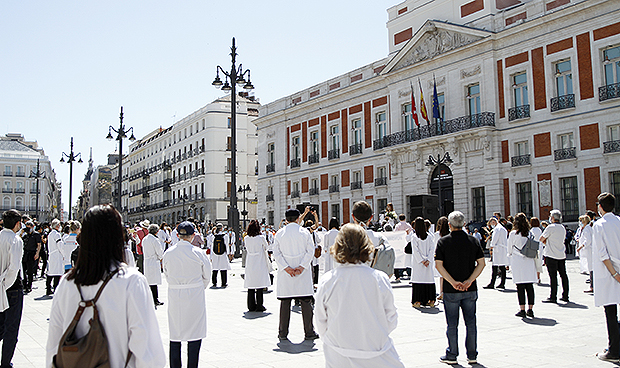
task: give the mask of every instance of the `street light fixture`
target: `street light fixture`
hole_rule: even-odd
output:
[[[239,193],[243,193],[243,210],[241,213],[243,216],[243,224],[242,228],[245,229],[246,227],[246,217],[248,213],[246,209],[246,192],[251,192],[251,188],[248,183],[244,188],[244,186],[240,186],[238,190]]]
[[[128,139],[132,142],[136,140],[136,139],[133,133],[133,127],[127,128],[123,125],[123,108],[121,105],[120,114],[120,125],[118,130],[111,126],[109,126],[109,133],[105,139],[111,140],[113,139],[118,140],[119,148],[118,183],[117,187],[118,194],[116,204],[116,208],[119,212],[122,211],[121,202],[122,180],[122,161],[123,157],[122,150],[122,143],[124,138],[127,138],[127,134],[131,131],[131,135]],[[110,133],[116,132],[116,138]]]
[[[231,121],[230,125],[231,133],[231,191],[228,218],[228,222],[237,236],[239,236],[239,223],[236,190],[235,192],[236,185],[236,111],[237,84],[247,90],[252,90],[254,87],[250,79],[250,69],[243,70],[241,63],[237,69],[236,65],[237,49],[235,43],[235,39],[233,36],[231,51],[231,68],[229,72],[225,71],[220,65],[216,66],[216,76],[211,85],[218,87],[225,91],[231,91]],[[224,75],[224,82],[220,79],[219,72]],[[244,76],[247,74],[247,82]]]
[[[187,196],[188,195],[184,193],[182,197],[179,198],[183,201],[182,206],[182,219],[184,222],[186,218],[185,211],[185,202],[190,198]]]
[[[438,201],[439,217],[443,216],[443,207],[441,193],[441,165],[449,164],[453,162],[448,152],[445,152],[442,158],[438,153],[437,158],[430,154],[428,160],[425,165],[429,167],[437,167],[438,173]]]
[[[35,206],[36,204],[35,214],[35,218],[40,221],[39,216],[39,179],[41,178],[45,178],[46,173],[44,172],[46,171],[41,172],[40,169],[40,163],[38,158],[37,161],[36,171],[32,168],[30,173],[29,178],[32,178],[36,180],[36,199]]]
[[[63,163],[65,162],[64,157],[68,157],[66,162],[70,165],[69,191],[69,214],[68,219],[71,220],[72,218],[72,173],[73,162],[77,160],[78,163],[83,163],[81,157],[81,153],[75,154],[73,150],[74,145],[73,141],[73,137],[71,137],[70,150],[69,155],[62,151],[60,162]]]

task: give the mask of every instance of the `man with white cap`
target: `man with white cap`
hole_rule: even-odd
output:
[[[208,285],[211,272],[211,265],[208,258],[203,250],[191,244],[195,230],[191,223],[184,221],[177,226],[180,241],[173,246],[164,253],[163,260],[164,273],[168,282],[168,316],[170,343],[170,368],[181,368],[181,342],[188,341],[188,358],[187,367],[192,368],[198,367],[198,359],[202,339],[206,337],[207,324],[206,317],[206,303],[204,290]]]
[[[309,210],[307,206],[304,216],[300,216],[300,212],[296,209],[288,209],[285,214],[287,225],[277,232],[274,239],[273,254],[279,267],[277,282],[277,297],[281,302],[279,332],[278,337],[281,341],[288,340],[291,300],[298,299],[301,303],[302,315],[306,340],[313,340],[319,337],[313,326],[313,312],[311,304],[313,293],[312,271],[310,267],[314,252],[315,246],[310,234],[307,230],[299,225],[299,220],[305,216]]]

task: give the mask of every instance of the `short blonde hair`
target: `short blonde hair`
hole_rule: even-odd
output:
[[[330,248],[330,252],[338,263],[364,263],[370,260],[371,255],[374,251],[374,247],[372,242],[368,236],[365,229],[358,225],[349,223],[342,226],[336,237],[334,245]]]
[[[583,223],[584,225],[588,225],[590,222],[590,217],[587,215],[582,215],[579,217],[579,221]]]

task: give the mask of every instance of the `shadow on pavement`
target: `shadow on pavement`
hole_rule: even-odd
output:
[[[557,325],[557,321],[553,319],[548,318],[544,318],[536,317],[532,319],[528,318],[523,318],[522,321],[528,324],[544,326],[549,326],[549,327]]]
[[[407,283],[395,283],[397,284],[392,283],[392,287],[393,289],[404,288],[411,288],[411,284]]]
[[[503,293],[515,293],[518,291],[515,289],[504,289],[500,291]]]
[[[251,312],[247,311],[245,312],[244,313],[243,318],[251,320],[256,319],[263,318],[268,316],[272,314],[268,312]]]
[[[43,295],[43,296],[36,298],[34,298],[35,301],[50,300],[54,298],[50,295]]]
[[[438,314],[443,312],[437,307],[432,307],[434,308],[414,308],[417,309],[420,313],[429,314]]]
[[[291,354],[297,354],[301,353],[317,351],[318,350],[315,346],[314,340],[304,340],[303,342],[296,344],[293,343],[289,340],[281,341],[277,344],[278,348],[272,350],[278,352],[285,352]]]
[[[570,302],[563,304],[559,304],[557,305],[564,308],[583,309],[588,309],[588,306],[576,303],[571,301],[572,302]]]

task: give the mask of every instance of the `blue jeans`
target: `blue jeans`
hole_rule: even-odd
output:
[[[459,313],[459,307],[462,311],[466,327],[466,338],[465,342],[468,359],[477,359],[477,338],[476,315],[476,303],[478,296],[477,291],[469,291],[471,292],[451,293],[444,293],[443,300],[447,324],[447,329],[448,347],[446,350],[446,357],[455,359],[458,355],[458,335]]]
[[[18,334],[22,315],[23,305],[23,292],[22,288],[17,290],[11,290],[6,292],[9,304],[9,308],[3,312],[0,313],[0,339],[2,339],[2,355],[0,364],[0,368],[11,367],[11,361],[13,357],[18,338]]]

